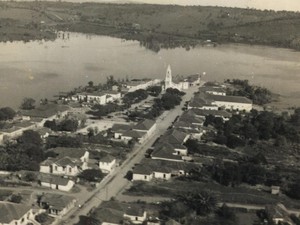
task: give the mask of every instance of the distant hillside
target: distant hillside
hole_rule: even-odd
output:
[[[160,48],[182,46],[189,47],[206,40],[219,43],[234,42],[256,44],[262,44],[296,49],[300,49],[300,13],[288,12],[262,11],[258,10],[216,7],[190,6],[176,6],[137,4],[112,4],[51,2],[0,2],[0,33],[4,34],[0,39],[19,39],[23,37],[32,38],[39,38],[43,36],[47,38],[47,33],[57,29],[68,31],[73,31],[87,33],[91,33],[114,36],[122,38],[138,40],[147,47],[156,50]]]

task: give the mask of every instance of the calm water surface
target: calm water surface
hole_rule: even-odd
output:
[[[257,46],[237,45],[224,45],[216,47],[197,47],[188,51],[182,48],[165,50],[155,53],[142,47],[135,41],[125,41],[120,39],[103,36],[93,36],[74,33],[70,33],[67,39],[60,38],[52,42],[48,41],[35,41],[27,43],[20,42],[6,43],[0,43],[0,107],[7,106],[17,107],[24,97],[32,97],[38,100],[45,97],[49,98],[60,91],[66,91],[78,86],[87,84],[90,80],[96,83],[105,82],[107,76],[112,75],[116,78],[163,78],[168,64],[171,64],[173,74],[179,74],[186,75],[206,72],[205,80],[215,80],[222,81],[227,78],[233,78],[248,79],[252,82],[268,88],[285,96],[284,103],[289,104],[300,105],[300,53],[286,49]]]

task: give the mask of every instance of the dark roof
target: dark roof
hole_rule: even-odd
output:
[[[0,223],[4,223],[8,224],[14,220],[18,220],[24,216],[31,208],[30,206],[22,204],[18,204],[5,202],[0,202]]]
[[[51,209],[63,210],[66,206],[68,206],[71,202],[75,200],[73,197],[68,196],[64,195],[60,195],[56,194],[47,193],[42,196],[40,201],[44,203],[47,203]]]
[[[149,175],[151,175],[153,171],[152,170],[150,167],[143,165],[137,165],[133,170],[133,174]]]
[[[211,110],[199,109],[195,108],[193,109],[189,109],[192,111],[198,116],[204,116],[202,117],[210,115],[217,116],[221,116],[227,118],[232,116],[232,114],[224,110]]]
[[[56,161],[55,160],[55,164],[57,164],[59,166],[65,166],[70,165],[68,166],[74,167],[78,165],[78,163],[82,163],[80,161],[73,159],[69,157],[65,157],[60,159]]]
[[[216,92],[219,92],[226,93],[226,90],[224,88],[216,86],[202,86],[204,87],[200,87],[199,90],[199,91],[208,92],[214,92],[212,91]]]
[[[104,222],[109,223],[113,223],[120,224],[123,219],[123,212],[121,211],[109,208],[98,208],[94,210],[92,214],[92,217],[98,220],[103,223]]]
[[[145,134],[146,132],[137,131],[133,130],[131,130],[129,131],[124,134],[123,135],[123,136],[135,138],[142,138]]]
[[[40,174],[39,179],[42,182],[61,185],[64,186],[66,186],[69,182],[71,180],[64,178],[63,178],[59,176],[48,174]]]
[[[144,210],[144,209],[138,206],[133,205],[129,205],[131,206],[128,206],[125,212],[125,214],[132,216],[135,216],[142,217],[145,211]]]
[[[22,115],[26,116],[43,118],[47,118],[55,115],[60,112],[63,112],[69,109],[69,107],[65,105],[51,104],[45,104],[47,105],[42,105],[31,110],[22,110],[21,113]]]
[[[249,99],[245,97],[239,96],[229,96],[213,95],[207,95],[209,99],[210,99],[214,101],[231,102],[239,103],[252,104],[252,101]]]
[[[116,159],[114,157],[110,155],[107,155],[101,159],[100,158],[100,162],[108,162],[108,163],[113,161],[114,160]]]
[[[156,123],[154,122],[156,121],[147,119],[145,120],[140,122],[132,128],[135,130],[142,130],[147,131]]]
[[[132,125],[126,124],[114,124],[111,129],[112,132],[121,133],[122,133],[131,129],[132,127]]]
[[[174,155],[173,153],[175,153],[174,148],[174,147],[166,143],[165,143],[161,145],[157,146],[151,155],[152,159],[154,157],[158,158],[162,158],[168,160],[168,159],[173,160],[182,161],[182,157],[178,155]]]
[[[179,144],[181,145],[184,141],[184,140],[188,135],[185,133],[176,129],[171,129],[166,132],[160,140],[159,142],[162,142],[174,145],[175,144]]]

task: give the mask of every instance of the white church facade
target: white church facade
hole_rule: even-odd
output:
[[[164,88],[165,90],[169,88],[177,89],[180,91],[182,91],[188,89],[189,87],[197,84],[200,83],[200,76],[198,75],[188,76],[190,77],[185,78],[177,76],[174,80],[172,76],[171,66],[169,64],[166,72],[165,83]]]

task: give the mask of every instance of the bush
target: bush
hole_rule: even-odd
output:
[[[78,177],[90,182],[100,181],[104,176],[102,172],[100,170],[94,169],[89,169],[82,171],[79,175]]]
[[[47,213],[43,213],[39,214],[35,216],[35,220],[40,223],[43,223],[47,221],[48,219],[48,217]]]
[[[12,194],[9,199],[10,202],[17,203],[21,203],[22,199],[22,196],[18,194],[19,195],[13,194]]]

